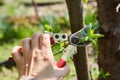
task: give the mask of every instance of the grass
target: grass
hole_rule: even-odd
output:
[[[12,48],[17,45],[19,45],[20,40],[15,40],[14,42],[8,43],[0,44],[0,61],[3,61],[8,59],[11,55]]]
[[[12,48],[17,45],[19,45],[20,40],[15,40],[14,42],[8,43],[0,44],[0,62],[7,60],[8,60],[8,59],[11,55]],[[0,79],[3,80],[17,80],[18,76],[18,75],[17,71],[15,67],[11,70],[8,69],[4,67],[0,67]]]
[[[17,80],[18,76],[18,74],[16,68],[14,68],[11,70],[7,69],[3,67],[2,66],[0,73],[0,79],[3,80]]]

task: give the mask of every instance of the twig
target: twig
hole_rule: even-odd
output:
[[[37,6],[37,3],[36,5],[35,0],[32,0],[32,3],[34,7],[35,13],[38,20],[39,18]]]

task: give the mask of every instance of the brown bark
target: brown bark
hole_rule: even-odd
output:
[[[66,0],[67,5],[69,14],[70,21],[71,27],[72,34],[73,33],[79,30],[83,27],[83,12],[82,7],[81,0]],[[78,47],[78,53],[77,54],[73,56],[73,59],[76,70],[77,76],[77,80],[90,80],[88,69],[87,60],[87,55],[85,51],[86,51],[85,47]]]
[[[105,35],[105,37],[100,39],[99,40],[98,45],[99,43],[99,48],[98,63],[100,68],[104,68],[102,69],[106,72],[109,72],[111,74],[108,78],[104,79],[100,78],[99,80],[120,80],[120,12],[117,13],[116,10],[117,5],[120,3],[120,0],[97,0],[98,6],[98,20],[100,25],[99,32]]]

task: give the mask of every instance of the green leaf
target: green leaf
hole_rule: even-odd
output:
[[[53,28],[46,24],[45,25],[45,30],[50,32],[54,32]]]
[[[96,45],[96,41],[94,39],[90,38],[88,39],[95,45]]]
[[[94,30],[90,28],[89,28],[87,32],[89,36],[90,35],[94,33]]]
[[[59,43],[59,44],[61,48],[65,46],[64,42],[63,42]]]
[[[88,3],[89,0],[83,0],[84,3]]]
[[[89,36],[92,38],[97,38],[104,37],[104,35],[100,34],[93,34]]]
[[[85,41],[88,41],[89,40],[89,36],[86,36],[85,39]]]
[[[89,11],[89,12],[86,13],[85,18],[85,24],[88,25],[91,23],[93,24],[93,27],[95,25],[97,21],[96,18],[96,14]],[[91,10],[91,9],[90,8],[90,10]]]
[[[110,73],[109,72],[105,72],[101,67],[99,74],[100,79],[101,78],[105,78],[104,79],[110,76]]]

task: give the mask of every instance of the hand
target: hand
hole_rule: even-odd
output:
[[[41,34],[37,33],[33,35],[32,38],[27,38],[23,40],[22,39],[21,46],[15,46],[17,47],[13,48],[12,53],[13,58],[16,63],[19,75],[19,79],[20,78],[23,76],[28,77],[32,77],[36,79],[37,80],[59,80],[63,78],[63,77],[69,73],[69,69],[67,65],[66,66],[62,68],[58,68],[56,65],[56,63],[53,56],[50,43],[50,36],[47,34]]]

